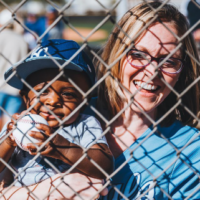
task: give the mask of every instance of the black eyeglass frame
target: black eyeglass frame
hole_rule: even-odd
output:
[[[130,49],[126,54],[126,59],[131,66],[138,68],[140,68],[140,69],[145,67],[149,65],[152,61],[156,61],[159,65],[161,59],[164,60],[165,58],[166,57],[161,57],[157,58],[150,55],[149,53],[135,49]],[[150,56],[151,59],[150,62],[145,65],[141,66],[134,65],[129,61],[128,56],[131,51],[134,51],[132,50],[139,52],[141,52]],[[181,59],[175,58],[172,59],[179,60],[181,63],[180,69],[177,70],[179,71],[173,72],[166,72],[166,71],[162,69],[162,65],[158,68],[162,71],[167,74],[179,74],[182,70],[184,66],[183,63],[185,62]]]

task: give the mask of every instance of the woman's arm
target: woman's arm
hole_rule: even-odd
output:
[[[70,200],[80,200],[79,194],[85,200],[98,198],[99,194],[103,196],[107,195],[108,192],[106,188],[104,190],[103,186],[102,181],[98,179],[90,178],[84,175],[77,173],[72,173],[74,174],[69,174],[64,177],[63,180],[59,179],[60,175],[56,175],[50,179],[48,179],[42,182],[37,185],[29,186],[28,188],[34,192],[29,193],[28,189],[24,187],[20,188],[16,187],[11,187],[8,191],[8,188],[4,188],[1,192],[0,196],[0,200],[6,200],[4,199],[14,200],[18,199],[23,200],[32,199],[37,199],[33,196],[35,195],[39,199],[46,199],[49,195],[49,200],[65,200],[63,199]]]

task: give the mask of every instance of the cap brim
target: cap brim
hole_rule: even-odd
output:
[[[10,79],[10,77],[13,73],[13,67],[9,68],[4,75],[5,80],[9,80],[7,82],[9,85],[18,89],[22,89],[23,88],[23,84],[20,78],[26,79],[29,75],[37,71],[44,69],[53,69],[51,68],[59,69],[58,65],[50,58],[48,57],[44,58],[33,58],[26,61],[18,65],[17,64],[16,73],[17,74],[13,75]],[[83,71],[83,69],[77,65],[72,62],[71,62],[65,66],[64,69],[69,69],[77,71]],[[54,58],[60,65],[64,64],[67,60],[59,59],[61,58],[55,58],[54,56]]]

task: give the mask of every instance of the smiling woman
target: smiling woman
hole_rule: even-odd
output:
[[[173,6],[157,2],[142,3],[128,11],[122,18],[114,29],[102,53],[102,58],[107,65],[112,67],[108,70],[104,64],[100,62],[98,68],[98,77],[102,81],[99,88],[98,108],[109,120],[113,121],[111,125],[111,130],[106,136],[111,150],[115,158],[115,166],[116,172],[112,179],[112,185],[108,187],[109,191],[107,196],[101,199],[147,199],[183,199],[187,198],[200,199],[200,193],[196,192],[200,186],[199,184],[200,154],[200,142],[199,131],[193,127],[187,125],[193,125],[197,118],[193,117],[199,112],[199,91],[200,87],[199,82],[190,87],[200,74],[200,70],[196,63],[191,57],[199,61],[195,45],[190,34],[183,36],[188,29],[187,19]],[[186,55],[187,50],[192,56]],[[107,124],[101,123],[107,128]]]
[[[106,102],[100,109],[109,108],[109,115],[113,118],[124,106],[124,102],[129,103],[134,96],[133,104],[149,113],[151,105],[148,103],[150,107],[147,111],[144,105],[150,101],[154,104],[152,109],[158,113],[152,119],[158,119],[176,104],[177,100],[177,96],[172,92],[170,93],[172,86],[179,93],[184,91],[200,74],[197,64],[186,52],[187,51],[198,61],[199,59],[194,41],[190,33],[182,39],[181,38],[188,29],[188,24],[185,18],[177,9],[172,6],[167,4],[161,9],[157,10],[157,18],[153,20],[155,14],[148,5],[144,3],[132,8],[122,18],[119,23],[120,27],[115,27],[101,56],[108,65],[115,64],[110,70],[112,76],[108,76],[100,86],[99,101]],[[199,83],[187,91],[187,95],[184,95],[182,99],[183,104],[189,108],[193,113],[197,114],[199,107]],[[171,124],[177,116],[183,123],[191,123],[193,120],[192,116],[181,106],[177,106],[162,122],[163,125]],[[98,76],[102,77],[107,71],[106,67],[99,62],[98,72]],[[149,2],[155,8],[162,4],[159,2]],[[143,88],[153,88],[149,95],[149,91]],[[149,96],[153,97],[148,99],[143,96]],[[193,96],[193,102],[191,102],[191,96]],[[148,24],[148,28],[143,28]]]
[[[166,83],[167,83],[172,87],[174,87],[179,77],[180,71],[176,70],[178,68],[182,65],[180,60],[177,60],[175,67],[170,67],[174,73],[168,73],[169,68],[166,68],[172,61],[181,58],[181,51],[177,50],[170,59],[167,59],[164,63],[158,70],[165,82],[161,81],[159,75],[152,79],[152,78],[155,73],[158,64],[163,61],[166,56],[176,48],[177,43],[177,39],[161,24],[158,23],[148,28],[143,37],[135,42],[135,48],[144,52],[142,55],[139,50],[138,52],[142,57],[142,63],[140,58],[134,58],[132,49],[122,58],[120,63],[121,69],[121,82],[128,92],[123,91],[126,97],[126,99],[130,99],[131,95],[135,93],[134,100],[134,104],[130,107],[136,112],[140,112],[138,108],[139,107],[145,111],[152,119],[156,119],[156,107],[168,96],[171,91]],[[168,28],[176,34],[178,33],[174,26],[169,23],[164,23]],[[140,63],[141,67],[138,67]],[[147,58],[150,57],[151,59]]]

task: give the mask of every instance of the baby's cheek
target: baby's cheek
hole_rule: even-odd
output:
[[[67,109],[65,113],[65,117],[61,120],[66,120],[65,124],[68,125],[66,124],[71,124],[72,123],[77,119],[80,114],[80,109],[74,113],[73,111],[75,110],[77,106],[72,109],[71,107],[71,109]],[[72,111],[73,113],[73,115],[71,115]],[[68,116],[70,115],[70,119]]]
[[[42,106],[43,105],[39,102],[36,101],[38,100],[33,100],[35,101],[32,101],[28,107],[28,108],[34,105],[34,106],[31,111],[31,113],[38,114],[39,114],[40,110]]]
[[[76,109],[76,106],[77,108],[80,103],[79,101],[72,101],[74,102],[70,101],[72,102],[65,102],[64,107],[64,112],[68,113],[74,111],[72,110]]]

